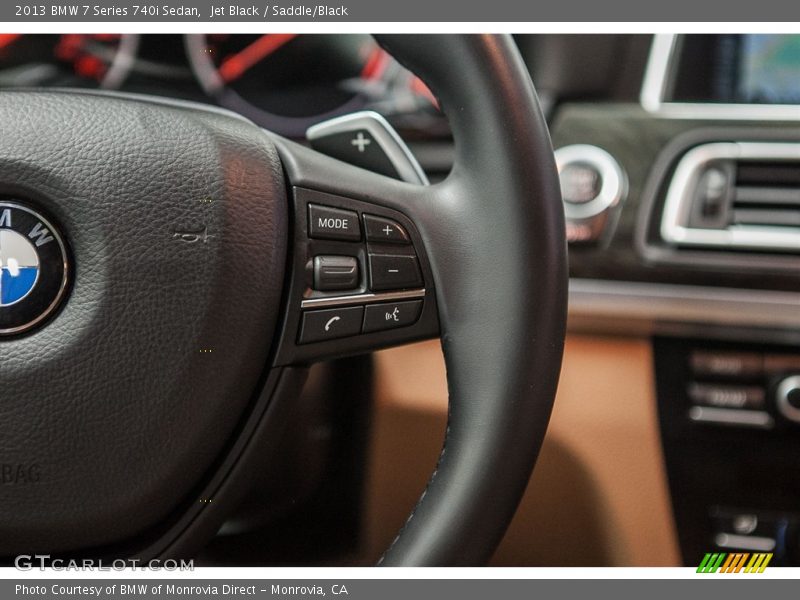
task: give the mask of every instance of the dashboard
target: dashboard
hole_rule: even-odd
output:
[[[435,98],[421,81],[400,65],[368,35],[222,34],[205,35],[131,34],[92,34],[34,35],[0,34],[0,87],[65,87],[96,88],[157,95],[215,104],[239,113],[261,126],[288,137],[301,138],[310,126],[320,121],[358,110],[372,109],[387,117],[398,129],[413,132],[445,133],[446,127]]]
[[[572,232],[570,250],[570,318],[572,331],[644,337],[651,342],[661,445],[680,548],[686,564],[698,564],[705,551],[774,552],[777,565],[800,565],[800,485],[790,474],[797,470],[800,387],[800,310],[800,35],[676,35],[660,34],[652,37],[636,98],[602,103],[586,99],[561,103],[551,121],[551,133],[561,173],[566,212]]]

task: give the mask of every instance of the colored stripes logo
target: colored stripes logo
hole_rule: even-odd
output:
[[[706,553],[696,572],[701,573],[763,573],[773,557],[773,553]]]

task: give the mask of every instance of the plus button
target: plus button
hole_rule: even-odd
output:
[[[361,153],[365,152],[366,147],[371,144],[371,140],[364,136],[363,132],[359,132],[355,138],[351,142],[352,145],[357,146],[359,152]]]

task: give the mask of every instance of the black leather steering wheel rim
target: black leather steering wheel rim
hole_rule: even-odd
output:
[[[4,91],[0,114],[9,131],[0,142],[0,198],[32,206],[61,227],[75,265],[68,301],[40,328],[0,341],[4,360],[0,366],[0,447],[14,464],[38,466],[35,484],[0,488],[0,556],[26,551],[148,556],[186,554],[212,535],[243,493],[253,455],[277,456],[264,434],[278,428],[307,360],[296,360],[290,350],[297,338],[303,257],[292,257],[290,235],[304,237],[305,215],[292,215],[287,199],[303,188],[402,215],[420,251],[428,288],[416,338],[392,339],[375,335],[320,343],[326,356],[363,351],[435,335],[437,309],[450,393],[447,433],[438,466],[416,508],[380,563],[387,566],[479,565],[487,562],[506,529],[528,482],[548,423],[559,375],[566,322],[567,269],[563,211],[549,134],[527,71],[511,37],[462,35],[379,36],[380,43],[431,86],[450,122],[456,145],[455,166],[446,181],[422,188],[357,168],[260,130],[240,117],[196,105],[127,95],[48,91]]]
[[[453,37],[450,56],[461,56],[458,69],[444,68],[435,74],[449,77],[435,86],[450,117],[457,148],[454,175],[458,207],[455,221],[481,236],[455,248],[442,231],[437,236],[449,251],[438,267],[434,257],[444,352],[447,366],[450,404],[446,437],[437,468],[416,508],[383,560],[386,565],[460,565],[485,564],[505,532],[526,487],[548,423],[560,370],[566,319],[567,266],[562,203],[547,127],[525,66],[510,37]],[[436,49],[417,45],[410,64],[438,54]],[[411,40],[392,38],[384,42],[390,50]],[[449,92],[451,84],[462,93],[451,100]],[[458,255],[458,267],[447,266]],[[496,139],[486,144],[491,131]],[[486,359],[502,355],[500,362]]]

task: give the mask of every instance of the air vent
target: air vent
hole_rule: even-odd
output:
[[[722,247],[738,250],[800,252],[800,143],[785,143],[728,142],[701,145],[686,153],[679,163],[667,193],[661,228],[662,239],[677,246]]]

